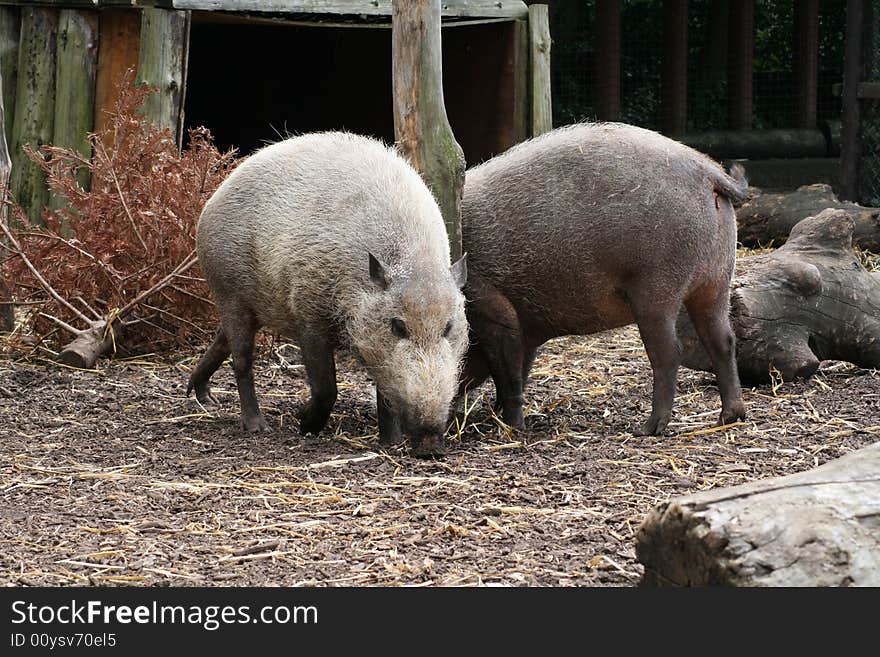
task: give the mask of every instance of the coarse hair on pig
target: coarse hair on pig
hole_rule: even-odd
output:
[[[198,228],[198,256],[222,318],[218,337],[189,379],[200,400],[209,398],[208,378],[231,351],[242,405],[242,422],[249,431],[266,427],[255,400],[251,370],[254,332],[262,325],[291,338],[300,346],[313,399],[300,414],[302,432],[317,432],[325,425],[337,395],[333,351],[346,347],[358,357],[376,384],[381,439],[387,443],[409,434],[415,451],[427,441],[424,452],[436,452],[438,435],[444,433],[463,353],[467,346],[467,326],[461,289],[467,274],[464,258],[452,266],[446,229],[435,199],[417,172],[394,150],[373,139],[342,132],[306,134],[267,146],[240,165],[206,203]]]

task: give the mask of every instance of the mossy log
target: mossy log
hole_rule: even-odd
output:
[[[852,248],[854,222],[847,210],[827,209],[801,221],[792,229],[788,241],[776,251],[740,259],[731,288],[731,322],[736,335],[737,361],[740,379],[745,384],[763,383],[775,376],[785,381],[812,376],[823,360],[843,360],[868,369],[880,367],[880,273],[867,272]],[[704,351],[686,314],[681,312],[677,327],[682,349],[682,364],[693,369],[712,371],[711,362]]]
[[[823,209],[833,208],[845,210],[852,216],[854,223],[853,244],[864,250],[880,253],[880,208],[865,207],[854,203],[838,200],[831,187],[826,184],[815,184],[800,187],[795,192],[780,194],[758,193],[737,209],[738,241],[744,246],[751,248],[768,245],[779,246],[786,241],[791,230],[800,220],[819,214]]]
[[[643,585],[778,587],[807,586],[880,586],[880,442],[808,471],[733,487],[714,489],[676,498],[653,509],[637,532],[636,553],[644,568]]]

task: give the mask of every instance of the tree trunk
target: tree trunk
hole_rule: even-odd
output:
[[[775,377],[785,380],[812,376],[822,360],[843,360],[868,368],[880,367],[880,273],[869,273],[852,250],[853,220],[845,210],[828,208],[815,216],[802,220],[793,228],[786,244],[771,253],[740,259],[731,288],[731,321],[736,337],[737,362],[741,381],[749,385],[765,382]],[[682,347],[682,364],[693,369],[712,371],[711,363],[697,337],[686,313],[679,314],[677,330]]]
[[[395,137],[402,152],[422,175],[438,203],[446,225],[453,261],[461,256],[461,203],[465,172],[465,161],[463,152],[453,135],[445,110],[442,82],[441,29],[440,0],[395,0],[393,4],[392,23],[392,70]]]
[[[880,442],[809,471],[729,488],[714,489],[674,499],[653,509],[638,531],[636,554],[645,568],[642,585],[706,586],[711,585],[753,586],[880,586]]]
[[[823,209],[832,208],[845,210],[854,220],[853,245],[865,250],[880,254],[880,209],[861,206],[854,203],[838,200],[830,186],[823,183],[799,187],[795,192],[783,194],[759,194],[737,209],[738,240],[742,245],[750,248],[773,245],[778,246],[785,242],[793,227],[803,219],[819,214]]]

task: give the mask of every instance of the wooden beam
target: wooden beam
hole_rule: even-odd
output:
[[[818,58],[818,8],[819,0],[796,0],[794,6],[794,67],[796,91],[796,127],[805,128],[814,128],[817,122]]]
[[[211,10],[311,14],[328,14],[360,16],[392,16],[393,0],[173,0],[173,6],[178,9],[195,10]],[[528,17],[528,9],[525,3],[519,0],[444,0],[441,4],[441,17],[470,17],[524,19]]]
[[[31,221],[41,222],[41,211],[47,203],[49,194],[41,168],[24,154],[23,145],[29,144],[36,149],[51,142],[54,132],[54,110],[56,43],[58,20],[58,11],[52,9],[23,7],[21,11],[21,34],[19,52],[15,113],[11,138],[11,149],[12,169],[10,186],[19,204],[27,214]]]
[[[730,3],[728,75],[728,129],[751,129],[753,120],[753,66],[754,44],[754,0],[738,0]]]
[[[18,53],[20,26],[20,10],[16,7],[0,7],[0,74],[3,80],[3,106],[8,109],[5,114],[5,123],[4,128],[7,135],[11,135],[13,124],[17,78]]]
[[[401,151],[421,174],[437,201],[446,224],[452,258],[456,261],[461,255],[461,202],[465,171],[465,161],[463,151],[455,139],[447,118],[443,96],[440,12],[440,0],[395,0],[392,21],[392,79],[395,137]]]
[[[95,101],[94,131],[102,134],[109,125],[109,114],[113,109],[118,99],[117,85],[127,69],[137,69],[140,44],[141,16],[139,11],[110,9],[100,11],[100,43],[98,52]]]
[[[156,125],[170,129],[179,145],[182,139],[183,115],[186,71],[188,58],[190,16],[188,12],[145,7],[142,14],[138,74],[138,81],[158,88],[158,93],[153,94],[146,99],[144,106],[145,115]]]
[[[621,0],[596,0],[595,6],[596,16],[596,101],[597,119],[605,121],[618,121],[621,113],[620,84],[621,28],[620,20]]]
[[[550,58],[551,40],[549,29],[549,17],[548,6],[544,4],[537,4],[529,6],[530,49],[531,93],[531,136],[533,137],[553,129],[552,119],[551,62]]]
[[[861,148],[859,136],[860,128],[860,115],[859,100],[857,96],[861,73],[863,5],[862,0],[847,0],[844,75],[842,93],[841,183],[841,199],[858,202],[859,196],[859,175]]]
[[[91,157],[91,148],[88,135],[94,128],[95,96],[95,85],[97,62],[98,16],[96,12],[67,9],[60,11],[57,50],[53,145],[72,149],[86,157]],[[82,170],[79,174],[79,184],[86,188],[89,181],[88,170]],[[61,197],[51,195],[49,206],[55,208],[63,204]]]
[[[678,135],[685,131],[687,123],[687,66],[688,44],[688,0],[664,0],[663,5],[664,15],[662,73],[662,115],[661,128],[664,133],[670,135]]]

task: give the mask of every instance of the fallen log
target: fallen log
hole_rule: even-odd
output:
[[[708,585],[759,586],[880,586],[880,442],[809,471],[729,488],[714,489],[677,498],[655,508],[644,521],[637,534],[636,554],[644,569],[642,586],[704,586]]]
[[[779,246],[786,241],[792,228],[803,219],[819,214],[823,209],[834,208],[847,211],[854,220],[853,244],[864,250],[880,253],[880,208],[865,207],[857,204],[838,200],[831,187],[825,184],[815,184],[800,187],[795,192],[780,194],[758,193],[736,210],[738,230],[737,239],[744,246],[751,248],[770,245]]]
[[[868,369],[880,367],[880,273],[867,272],[852,249],[853,218],[843,209],[827,209],[815,216],[802,220],[792,230],[787,242],[776,251],[739,259],[731,290],[731,323],[736,336],[737,363],[741,382],[750,385],[763,383],[775,378],[785,381],[812,376],[823,360],[843,360]],[[712,371],[711,361],[699,341],[686,313],[681,312],[677,324],[683,365],[692,369]]]

